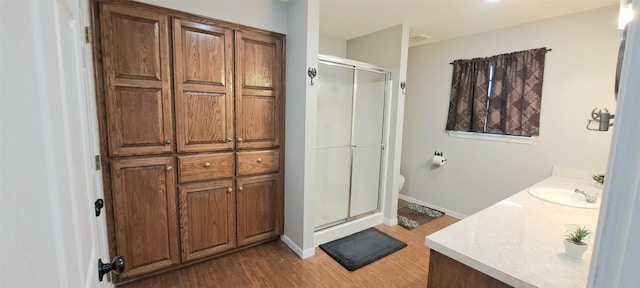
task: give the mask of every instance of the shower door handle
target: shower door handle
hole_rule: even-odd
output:
[[[384,150],[384,144],[373,144],[371,145],[351,145],[352,148],[372,148],[379,147]]]

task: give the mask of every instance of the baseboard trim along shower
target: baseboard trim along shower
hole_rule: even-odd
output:
[[[468,216],[439,206],[407,196],[399,193],[398,198],[405,201],[418,204],[424,206],[437,210],[444,212],[447,215],[461,220],[467,217],[469,217]]]

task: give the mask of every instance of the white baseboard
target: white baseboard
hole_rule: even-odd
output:
[[[315,247],[308,249],[304,250],[294,243],[290,238],[285,235],[281,235],[281,241],[285,243],[288,247],[302,259],[305,259],[315,255]]]
[[[399,193],[398,198],[409,202],[414,203],[431,208],[444,212],[445,212],[445,214],[453,217],[459,219],[463,219],[467,217],[467,215],[462,214],[455,211],[450,210],[430,203],[413,198]]]
[[[377,213],[372,215],[371,215],[358,219],[336,226],[325,229],[319,231],[314,233],[314,245],[318,246],[323,244],[352,234],[375,226],[383,223],[383,217],[382,213]]]
[[[385,217],[383,220],[383,223],[388,226],[396,226],[398,222],[397,218],[391,219]]]

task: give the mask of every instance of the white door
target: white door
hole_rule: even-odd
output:
[[[640,21],[638,17],[640,10],[640,0],[634,0],[632,5],[634,18],[628,25],[628,33],[626,37],[626,48],[624,52],[624,63],[622,67],[617,104],[610,151],[597,232],[594,242],[594,247],[590,270],[588,287],[640,287],[640,275],[637,268],[640,263],[640,210],[640,154],[638,148],[640,144],[640,136],[638,129],[640,122],[640,81]]]
[[[108,262],[105,245],[104,210],[101,217],[96,217],[93,203],[101,194],[100,171],[96,171],[94,159],[97,149],[95,111],[92,90],[90,58],[84,60],[83,23],[86,19],[87,3],[70,0],[32,0],[28,1],[0,1],[0,144],[0,287],[110,287],[107,281],[99,282],[97,272],[98,257]]]

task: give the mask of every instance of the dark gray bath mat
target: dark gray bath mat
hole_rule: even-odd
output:
[[[380,259],[401,249],[408,245],[374,228],[369,229],[320,245],[320,248],[349,271],[353,271],[358,269]]]
[[[398,210],[398,225],[410,230],[439,217],[443,216],[445,213],[440,211],[423,206],[413,203],[408,206],[404,207]]]

